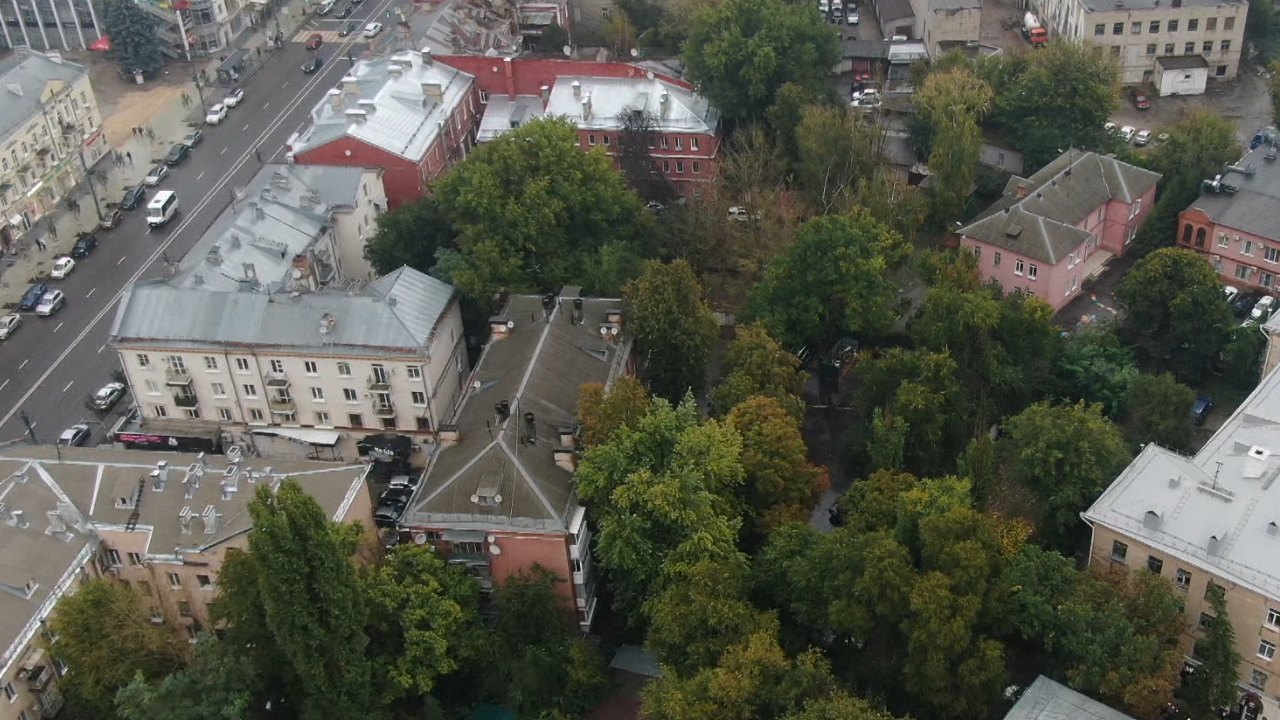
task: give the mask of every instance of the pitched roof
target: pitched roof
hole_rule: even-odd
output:
[[[1075,227],[1110,200],[1131,204],[1154,186],[1160,178],[1159,174],[1096,153],[1069,150],[1028,178],[1013,177],[1007,185],[1004,196],[978,216],[975,221],[958,231],[961,235],[1035,259],[1055,264],[1089,239],[1090,233]]]
[[[1190,458],[1149,443],[1082,516],[1088,522],[1104,525],[1216,575],[1270,597],[1280,596],[1280,487],[1273,487],[1280,474],[1280,374],[1272,371],[1198,452]]]
[[[405,51],[391,56],[357,62],[342,82],[340,88],[331,89],[323,100],[312,109],[310,125],[292,135],[287,144],[291,153],[297,155],[343,137],[349,137],[414,162],[422,160],[437,135],[441,123],[447,122],[454,108],[463,101],[473,82],[474,77],[448,65],[431,60],[428,52]]]
[[[1004,720],[1133,720],[1131,717],[1050,679],[1041,675],[1026,689],[1021,697],[1005,716]]]
[[[225,347],[229,345],[303,348],[335,354],[393,354],[416,353],[430,347],[438,322],[456,300],[458,292],[450,285],[405,266],[377,280],[356,293],[331,290],[308,293],[278,294],[216,291],[197,288],[175,287],[161,280],[138,282],[125,291],[111,331],[112,343],[139,343],[173,347]],[[326,315],[333,321],[324,331],[320,328]]]
[[[0,105],[0,138],[5,138],[32,117],[42,112],[41,97],[50,83],[67,84],[72,83],[87,72],[84,66],[64,60],[57,54],[44,54],[20,47],[15,52],[0,60],[0,97],[4,98]]]
[[[606,383],[619,371],[628,351],[626,343],[603,340],[600,331],[608,310],[621,306],[618,300],[584,299],[581,318],[573,323],[575,290],[565,290],[550,314],[545,316],[541,297],[512,296],[503,315],[515,325],[509,332],[490,341],[472,375],[472,381],[454,423],[460,438],[457,443],[437,449],[403,524],[478,530],[505,528],[563,532],[571,520],[576,499],[572,486],[572,473],[556,464],[553,453],[560,444],[558,427],[574,425],[579,388],[586,383]],[[496,492],[502,499],[494,505],[481,505],[472,497]],[[495,403],[508,401],[511,416],[503,421],[495,414]],[[524,414],[533,413],[535,441],[530,442]]]
[[[720,112],[704,97],[689,89],[660,77],[641,74],[632,78],[570,75],[559,76],[551,87],[545,113],[549,116],[564,116],[583,129],[618,130],[622,128],[621,114],[629,110],[646,111],[653,119],[656,129],[665,132],[712,135],[718,130]],[[584,107],[589,107],[589,112],[584,115]]]
[[[1251,151],[1223,174],[1222,181],[1240,188],[1235,194],[1217,194],[1204,192],[1188,207],[1202,210],[1214,223],[1269,239],[1280,241],[1280,183],[1280,160],[1266,160],[1265,155],[1269,146],[1264,144]]]

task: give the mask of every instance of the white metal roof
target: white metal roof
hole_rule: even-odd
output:
[[[567,75],[558,77],[551,88],[545,112],[549,116],[564,116],[582,129],[618,130],[622,128],[621,114],[630,110],[644,111],[653,117],[658,131],[672,133],[714,135],[719,125],[719,111],[704,97],[695,92],[655,76],[651,78],[643,74],[632,78],[597,77]]]

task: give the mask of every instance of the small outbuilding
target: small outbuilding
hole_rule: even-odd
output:
[[[1164,56],[1156,59],[1158,76],[1157,81],[1158,96],[1163,97],[1174,95],[1201,95],[1205,93],[1209,72],[1208,61],[1202,55],[1183,55],[1181,56]]]

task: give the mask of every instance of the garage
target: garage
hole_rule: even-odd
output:
[[[1209,69],[1208,63],[1202,55],[1160,56],[1156,61],[1158,78],[1157,83],[1159,97],[1179,95],[1203,95],[1206,89]]]

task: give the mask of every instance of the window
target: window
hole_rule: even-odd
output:
[[[312,361],[304,361],[304,372],[309,375],[314,375],[318,374],[318,366],[316,362]]]
[[[200,413],[198,408],[184,408],[185,417],[189,419],[200,419]]]
[[[211,384],[211,390],[215,398],[216,397],[223,398],[227,396],[226,391],[226,387],[223,383],[215,382]]]
[[[1015,261],[1015,266],[1014,271],[1015,275],[1021,276],[1024,274],[1025,266],[1023,260],[1019,259]]]
[[[383,429],[396,429],[397,423],[396,419],[393,415],[393,417],[384,418],[380,421]]]
[[[1218,65],[1215,70],[1215,76],[1222,77],[1226,76],[1228,70],[1228,66],[1224,65]]]
[[[337,371],[339,376],[346,377],[350,377],[352,374],[351,365],[347,362],[337,362]]]
[[[257,390],[256,385],[247,383],[242,385],[242,390],[244,397],[252,399],[257,397]]]
[[[171,572],[166,573],[170,589],[180,589],[182,586],[181,578],[177,573]]]
[[[1227,17],[1223,19],[1223,31],[1229,31],[1233,30],[1235,22],[1235,17]]]
[[[689,143],[690,141],[690,150],[695,151],[699,151],[699,139],[696,137],[691,137]]]
[[[120,567],[122,564],[120,555],[118,551],[113,549],[107,549],[106,554],[109,566],[114,567]],[[132,507],[131,501],[129,506]]]
[[[13,684],[11,682],[5,684],[3,691],[8,701],[12,703],[17,699],[17,692]]]
[[[223,421],[233,421],[233,414],[230,408],[222,407],[218,407],[217,412],[218,418]]]
[[[1174,43],[1167,43],[1164,47],[1164,55],[1172,55],[1174,52]]]
[[[163,405],[152,405],[153,413],[154,417],[160,418],[164,418],[168,416],[167,408]]]
[[[348,414],[348,425],[351,427],[359,428],[364,426],[362,416],[356,413]]]
[[[270,362],[270,368],[271,372],[279,374],[280,373],[284,373],[285,369],[283,361],[276,359],[271,359]]]
[[[1124,29],[1124,22],[1117,22],[1113,24],[1112,31],[1112,35],[1119,35],[1123,33]]]
[[[248,413],[250,422],[262,422],[265,416],[262,410],[258,408],[249,408]]]
[[[661,136],[659,139],[661,150],[668,150],[668,138],[665,136]]]
[[[1136,35],[1141,34],[1142,24],[1141,22],[1132,22],[1130,28],[1130,34]]]
[[[247,358],[236,358],[235,361],[236,367],[236,371],[240,373],[246,373],[250,371],[250,364]]]
[[[192,616],[190,603],[187,601],[179,601],[178,606],[179,616],[188,618]]]
[[[1151,21],[1149,25],[1149,34],[1158,34],[1160,30],[1160,21]]]
[[[1260,640],[1257,655],[1269,661],[1275,657],[1276,645],[1270,641],[1264,640]]]
[[[1203,612],[1199,614],[1198,623],[1198,627],[1203,630],[1209,629],[1215,619],[1215,616]]]
[[[1038,266],[1034,264],[1030,264],[1028,268],[1027,274],[1028,278],[1034,280],[1038,278]]]
[[[981,259],[981,246],[974,246],[972,250],[975,257],[979,262]]]
[[[1097,36],[1101,36],[1105,34],[1105,24],[1095,24],[1094,34]]]
[[[144,386],[145,392],[149,395],[160,395],[160,386],[156,381],[148,379],[144,381]]]
[[[411,392],[412,402],[415,405],[422,406],[426,406],[426,392],[418,391]]]
[[[1221,43],[1221,52],[1225,54],[1230,51],[1231,45],[1231,40],[1222,40]]]
[[[358,402],[358,395],[355,389],[349,388],[344,388],[343,391],[344,401],[350,403]]]
[[[1202,42],[1202,52],[1205,54],[1211,54],[1213,51],[1213,41],[1207,40]]]
[[[1151,43],[1146,45],[1146,56],[1155,56],[1157,49],[1157,44]]]
[[[1253,241],[1249,240],[1245,240],[1242,245],[1242,249],[1241,250],[1242,254],[1249,256],[1253,255]]]
[[[588,134],[588,144],[593,147],[596,143],[596,138],[594,134]]]
[[[1178,31],[1179,20],[1174,19],[1167,21],[1167,32],[1174,33]]]
[[[1002,253],[998,251],[993,253],[993,265],[997,267],[1001,265]]]
[[[1257,669],[1252,669],[1249,682],[1250,686],[1260,690],[1264,690],[1269,676],[1265,673]],[[1234,18],[1228,18],[1229,21]]]
[[[1158,575],[1161,574],[1163,563],[1162,559],[1155,556],[1149,556],[1147,563],[1147,569],[1151,572]]]
[[[416,424],[416,429],[420,431],[431,431],[430,418],[420,416],[415,418]]]
[[[700,162],[694,161],[691,168],[691,174],[699,174],[700,170]]]
[[[603,134],[601,137],[602,144],[605,146],[610,146],[610,136],[607,134]]]
[[[199,587],[203,588],[210,587],[212,584],[211,577],[206,574],[198,574],[196,577]]]
[[[329,413],[325,411],[317,411],[315,414],[317,425],[327,426],[331,425],[331,417]]]
[[[1251,273],[1251,270],[1249,266],[1244,264],[1237,264],[1235,272],[1235,278],[1239,280],[1248,280]]]
[[[325,398],[323,388],[312,386],[310,390],[313,401],[318,402],[325,402]]]
[[[406,373],[408,378],[414,380],[421,380],[422,377],[421,366],[414,365],[406,366]]]
[[[1121,54],[1122,50],[1122,46],[1111,46],[1110,51],[1112,57],[1119,58]]]
[[[1185,43],[1184,48],[1184,54],[1189,55],[1195,53],[1195,45],[1194,41]]]
[[[150,356],[144,353],[140,353],[136,355],[136,361],[140,369],[149,369],[151,366]]]
[[[1275,275],[1268,273],[1261,273],[1261,280],[1260,284],[1266,288],[1272,288],[1275,283]]]
[[[1199,19],[1189,19],[1187,25],[1187,32],[1194,32],[1198,31],[1199,27]]]
[[[141,554],[136,552],[128,552],[127,557],[128,561],[131,566],[141,566],[143,563]]]
[[[1268,628],[1275,629],[1280,629],[1280,610],[1272,608],[1268,608],[1265,624]]]
[[[662,172],[665,174],[669,174],[671,170],[669,161],[664,160],[662,163]]]
[[[1229,236],[1225,233],[1219,233],[1217,241],[1218,247],[1223,248],[1229,248]]]
[[[217,358],[213,356],[204,356],[203,360],[206,371],[217,371],[219,367]]]
[[[1178,569],[1175,574],[1175,585],[1182,590],[1187,590],[1190,585],[1192,576],[1190,572],[1182,569]]]
[[[684,162],[677,160],[676,163],[676,170],[677,174],[684,174]]]
[[[1211,32],[1216,31],[1217,27],[1217,17],[1213,17],[1206,20],[1206,31]]]
[[[1111,559],[1122,563],[1126,561],[1127,555],[1127,544],[1118,541],[1113,541]]]

